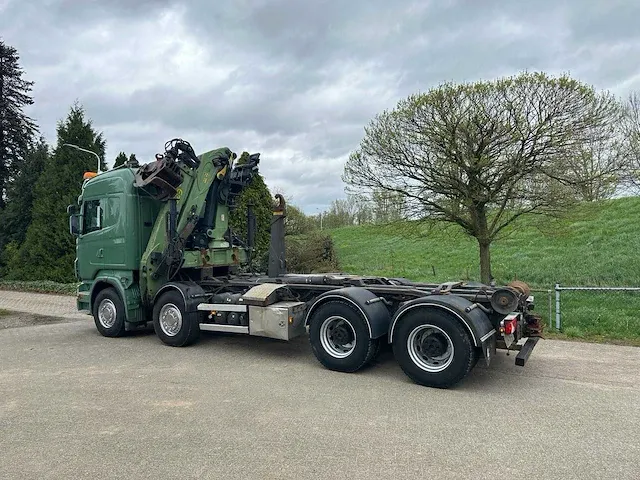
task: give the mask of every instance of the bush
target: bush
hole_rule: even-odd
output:
[[[314,231],[304,235],[294,235],[285,237],[286,247],[287,269],[288,273],[324,273],[337,271],[338,265],[334,247],[333,240],[330,236],[319,231]]]
[[[6,290],[27,291],[43,293],[51,293],[69,295],[75,296],[78,283],[60,283],[49,281],[22,281],[0,280],[0,290]]]
[[[306,215],[298,208],[292,205],[287,205],[287,214],[285,230],[287,235],[305,235],[318,228],[313,218]]]

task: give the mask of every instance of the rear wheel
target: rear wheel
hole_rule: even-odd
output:
[[[314,354],[323,366],[332,370],[344,372],[354,372],[360,369],[373,360],[378,350],[378,339],[371,339],[368,326],[364,318],[348,304],[338,301],[330,301],[319,307],[313,314],[309,321],[309,339]]]
[[[100,291],[97,295],[93,303],[93,316],[96,327],[100,334],[106,337],[118,337],[122,336],[126,333],[125,326],[125,306],[115,288],[108,287]]]
[[[417,309],[402,318],[396,327],[393,336],[393,348],[394,354],[403,371],[415,382],[422,385],[441,388],[445,388],[453,385],[465,377],[475,364],[477,355],[471,337],[463,325],[456,319],[443,312],[429,309]]]
[[[195,342],[198,338],[200,333],[198,317],[194,314],[186,312],[182,295],[174,289],[161,295],[154,305],[153,312],[153,323],[155,332],[162,342],[171,346],[186,346]]]

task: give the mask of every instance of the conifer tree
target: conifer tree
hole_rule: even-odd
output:
[[[96,167],[94,155],[63,146],[68,143],[95,152],[100,158],[104,170],[105,141],[102,134],[95,130],[90,120],[86,119],[84,109],[77,104],[72,106],[66,119],[58,123],[57,132],[57,145],[36,185],[32,221],[28,228],[25,241],[9,265],[10,277],[28,280],[51,280],[61,282],[74,281],[75,240],[69,232],[68,219],[66,211],[68,205],[77,203],[77,198],[80,193],[84,172],[95,171]]]
[[[33,136],[37,131],[37,127],[32,119],[24,113],[24,107],[34,104],[30,93],[34,83],[23,79],[24,72],[20,66],[17,50],[0,40],[0,209],[4,208],[6,200],[6,185],[15,169],[26,153]]]
[[[114,168],[118,167],[122,165],[127,161],[127,157],[125,153],[121,151],[115,159],[114,164]]]
[[[19,159],[14,166],[15,173],[7,186],[6,207],[0,215],[0,223],[3,227],[0,231],[0,247],[4,247],[9,242],[20,244],[24,241],[27,229],[31,221],[35,186],[37,181],[44,169],[48,158],[48,146],[42,136],[38,142],[30,145],[24,158]]]

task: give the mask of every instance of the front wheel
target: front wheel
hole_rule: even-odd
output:
[[[441,388],[447,388],[457,383],[469,373],[475,363],[477,354],[470,335],[463,325],[456,319],[440,311],[428,309],[417,309],[401,319],[395,330],[392,341],[394,354],[403,371],[416,383],[426,386]]]
[[[340,301],[329,301],[318,308],[313,314],[309,321],[309,338],[313,353],[323,366],[331,370],[345,372],[355,372],[371,362],[377,353],[379,340],[370,338],[368,325],[360,313],[356,311],[349,305]]]
[[[193,343],[199,338],[199,323],[197,315],[186,312],[182,295],[174,289],[161,295],[157,302],[155,302],[153,310],[153,323],[155,332],[162,342],[168,345],[182,347]]]
[[[96,327],[100,334],[106,337],[119,337],[125,335],[126,331],[125,326],[126,317],[124,304],[116,290],[111,286],[100,291],[95,298],[93,305],[93,316]]]

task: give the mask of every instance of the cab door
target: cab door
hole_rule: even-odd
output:
[[[103,211],[100,203],[100,199],[89,199],[82,202],[81,209],[81,232],[78,238],[77,246],[78,272],[81,279],[86,280],[93,279],[97,273],[102,268],[104,256],[104,248],[100,242],[101,237],[99,234],[102,227],[103,219]]]
[[[89,280],[94,278],[101,269],[118,269],[123,267],[125,262],[124,241],[124,234],[121,230],[119,220],[122,195],[109,195],[101,198],[89,198],[84,200],[81,207],[82,228],[77,243],[78,272],[81,279]]]

